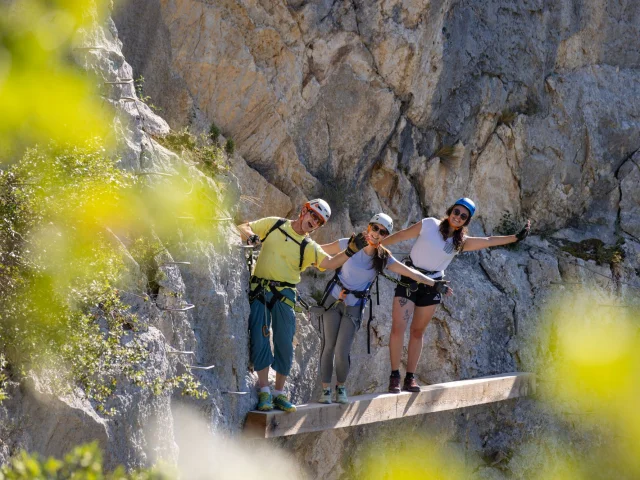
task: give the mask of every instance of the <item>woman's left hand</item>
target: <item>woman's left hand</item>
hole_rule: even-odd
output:
[[[451,296],[453,295],[453,291],[449,285],[450,282],[448,281],[439,280],[435,280],[434,287],[438,293],[442,294],[446,296]]]
[[[517,241],[518,242],[519,242],[523,240],[529,235],[531,226],[531,221],[529,220],[528,219],[525,225],[522,229],[521,231],[516,234],[515,234]]]

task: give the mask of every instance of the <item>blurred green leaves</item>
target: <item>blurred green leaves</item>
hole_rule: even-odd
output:
[[[38,480],[42,479],[59,480],[67,479],[82,480],[166,480],[177,478],[177,472],[165,465],[161,465],[151,468],[134,470],[127,472],[121,467],[110,473],[104,473],[102,454],[96,442],[76,447],[61,460],[50,457],[46,459],[37,454],[32,454],[22,451],[0,468],[0,480]]]
[[[96,19],[107,3],[102,0],[14,0],[0,4],[0,113],[0,163],[6,162],[15,152],[34,142],[54,140],[65,142],[82,142],[97,135],[104,135],[107,124],[101,102],[95,87],[97,82],[93,81],[72,63],[72,46],[74,33]]]

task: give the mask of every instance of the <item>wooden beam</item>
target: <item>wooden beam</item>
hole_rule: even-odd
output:
[[[402,392],[401,394],[379,393],[350,397],[350,403],[345,405],[334,403],[328,405],[316,403],[299,405],[293,414],[275,410],[268,412],[252,411],[248,413],[244,428],[245,435],[250,438],[267,438],[360,425],[418,415],[473,406],[531,395],[535,390],[535,375],[530,373],[511,373],[432,385],[423,387],[419,393]]]

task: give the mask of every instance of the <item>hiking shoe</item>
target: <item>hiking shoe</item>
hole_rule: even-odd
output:
[[[288,401],[287,397],[282,393],[275,398],[274,403],[275,408],[279,409],[286,412],[296,412],[296,406]]]
[[[323,389],[318,401],[320,403],[326,404],[330,404],[332,403],[331,396],[332,396],[331,392],[331,388],[326,388],[328,389]]]
[[[256,410],[263,411],[269,411],[273,410],[274,406],[272,400],[272,395],[267,392],[258,392],[259,402]]]
[[[336,402],[341,404],[345,404],[349,403],[347,395],[346,387],[343,385],[339,385],[336,389]]]
[[[420,392],[421,390],[414,377],[409,378],[405,377],[403,384],[402,390],[404,391],[413,392]]]
[[[389,386],[388,391],[391,393],[397,394],[401,393],[400,384],[400,378],[398,375],[397,377],[392,375],[391,377],[390,375]]]

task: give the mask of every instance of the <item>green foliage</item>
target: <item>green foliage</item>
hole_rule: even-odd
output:
[[[225,150],[229,155],[233,155],[235,151],[235,143],[233,139],[229,138],[230,139],[227,139],[225,146]]]
[[[522,229],[526,222],[524,218],[515,216],[510,212],[504,212],[499,223],[495,230],[495,235],[512,235],[518,232]],[[517,242],[500,247],[510,250],[516,250],[520,248],[520,244]]]
[[[209,137],[212,142],[217,143],[221,132],[219,128],[215,123],[212,123],[209,130]]]
[[[160,288],[159,281],[163,280],[163,275],[160,271],[155,257],[160,253],[166,249],[158,239],[154,238],[149,235],[138,237],[129,248],[129,252],[136,261],[145,275],[147,279],[146,293],[153,296],[158,294]]]
[[[139,100],[140,100],[149,106],[153,111],[157,112],[162,111],[162,108],[157,106],[152,103],[150,96],[144,94],[144,83],[145,81],[144,76],[140,75],[137,79],[134,80],[135,89]]]
[[[85,1],[16,0],[9,2],[0,2],[0,113],[0,163],[4,162],[19,151],[23,146],[52,139],[71,142],[82,141],[105,132],[108,125],[105,115],[109,110],[104,108],[95,88],[97,82],[78,68],[72,60],[74,54],[81,57],[91,53],[86,49],[72,48],[72,38],[77,29],[86,27],[94,20],[99,21],[108,4],[105,0]]]
[[[505,212],[502,216],[500,222],[495,230],[497,235],[513,235],[521,230],[525,223],[524,219],[515,217],[511,212]]]
[[[4,354],[0,353],[0,402],[7,398],[7,393],[5,389],[8,378],[5,372],[6,362]]]
[[[451,145],[444,144],[434,153],[434,157],[438,157],[441,161],[445,162],[452,161],[457,161],[461,159],[464,153],[464,147],[462,143],[458,142],[457,144]]]
[[[311,296],[317,305],[319,305],[321,301],[324,294],[324,291],[322,290],[315,289],[311,292]]]
[[[96,442],[89,444],[76,447],[61,460],[50,457],[46,459],[36,453],[32,454],[22,451],[0,468],[0,480],[38,480],[43,479],[60,480],[73,478],[75,480],[166,480],[177,478],[177,473],[164,466],[158,466],[147,469],[140,469],[128,472],[121,466],[111,473],[104,473],[102,454]]]
[[[517,112],[515,112],[509,109],[503,109],[498,119],[498,125],[503,124],[508,125],[506,126],[511,126],[513,122],[516,118],[517,116]]]
[[[155,379],[153,383],[152,388],[155,394],[159,394],[165,391],[171,391],[180,389],[182,395],[189,396],[199,399],[208,397],[206,391],[202,391],[200,383],[189,373],[185,374],[170,378],[165,380],[161,379]]]
[[[599,265],[606,264],[612,266],[619,264],[624,260],[624,251],[620,248],[624,242],[620,241],[614,245],[610,246],[605,245],[600,239],[587,239],[580,242],[575,242],[565,241],[563,246],[559,248],[577,258],[589,261],[590,260],[594,261]]]
[[[149,353],[137,333],[140,328],[139,320],[120,299],[117,286],[124,272],[121,250],[114,248],[113,234],[104,225],[123,226],[142,221],[134,213],[128,217],[136,186],[136,177],[117,168],[115,162],[96,141],[81,147],[56,145],[28,150],[21,160],[0,174],[0,214],[4,220],[0,226],[0,352],[9,364],[11,373],[19,379],[30,370],[42,370],[53,386],[63,391],[80,386],[103,414],[113,413],[104,406],[122,379],[142,387],[150,387],[155,379],[147,378],[143,367]],[[153,258],[157,242],[138,240],[134,243],[141,258]]]
[[[158,139],[159,143],[170,150],[181,156],[185,161],[194,163],[202,171],[206,174],[212,177],[228,170],[228,166],[225,161],[221,149],[216,145],[211,143],[208,137],[204,135],[195,136],[186,128],[177,132],[173,131],[164,137]]]

